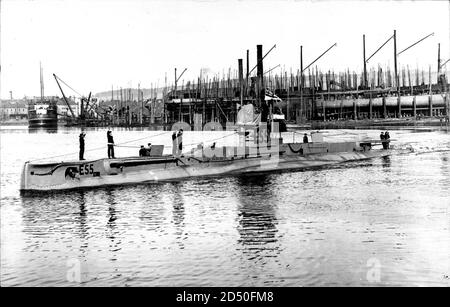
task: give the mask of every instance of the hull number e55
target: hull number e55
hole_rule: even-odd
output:
[[[93,174],[94,172],[93,164],[83,164],[79,165],[79,174],[82,175],[86,175]]]

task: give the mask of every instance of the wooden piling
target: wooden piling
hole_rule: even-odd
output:
[[[240,105],[242,108],[243,104],[243,99],[244,95],[243,90],[244,92],[243,75],[243,61],[242,59],[238,59],[238,69],[239,79],[240,97]]]
[[[438,43],[438,52],[437,67],[437,84],[439,81],[439,75],[441,66],[440,63],[441,62],[440,57],[440,43]]]
[[[410,94],[413,95],[413,88],[411,79],[409,66],[407,65],[408,80],[408,84],[410,88]]]
[[[365,45],[365,35],[363,35],[363,87],[366,88],[367,86],[367,79],[366,62]]]
[[[246,62],[246,78],[245,82],[246,88],[246,96],[250,95],[249,94],[248,87],[249,89],[249,51],[247,48],[247,52],[246,57],[247,55]]]
[[[398,116],[400,119],[402,110],[401,105],[401,100],[399,80],[398,76],[397,65],[397,55],[396,36],[396,30],[394,30],[394,37],[393,35],[394,43],[394,70],[395,84],[396,84],[398,100],[397,99],[398,109]]]
[[[258,107],[261,107],[264,102],[265,96],[265,92],[264,79],[263,74],[264,76],[263,63],[263,52],[262,45],[257,45],[257,75],[258,91],[257,95],[258,99]]]
[[[429,66],[429,110],[430,116],[433,116],[433,105],[432,94],[432,90],[431,73],[431,66]]]
[[[304,106],[303,99],[303,89],[304,85],[303,72],[303,51],[302,53],[303,46],[300,46],[300,114],[299,118],[295,119],[298,124],[301,120],[303,116],[303,110]]]

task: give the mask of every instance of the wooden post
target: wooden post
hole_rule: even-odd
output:
[[[331,83],[330,79],[331,75],[330,77],[330,72],[329,70],[326,74],[326,85],[328,94],[327,97],[327,101],[330,101],[330,81]],[[339,114],[339,117],[341,117],[341,114]],[[324,98],[324,102],[325,104],[325,100]]]
[[[440,43],[438,43],[438,53],[437,68],[437,83],[439,82],[439,78],[440,68],[441,68],[440,65],[441,60],[440,59]]]
[[[129,88],[128,91],[128,96],[129,98],[127,104],[128,120],[128,124],[131,125],[132,123],[132,108],[130,106],[132,102],[131,88]]]
[[[248,96],[248,92],[249,82],[248,83],[249,75],[249,50],[247,50],[246,59],[246,75],[245,84],[246,96]]]
[[[120,124],[122,121],[122,117],[124,115],[123,108],[123,91],[121,87],[120,89],[120,111],[122,116],[119,116],[118,115],[119,121]]]
[[[419,70],[417,65],[416,70],[416,76],[415,80],[416,84],[414,85],[418,86],[420,85],[419,74]]]
[[[182,85],[180,91],[180,107],[179,120],[180,122],[184,121],[183,111],[182,109],[183,105],[184,91],[184,78],[182,81]]]
[[[202,129],[203,127],[207,121],[206,114],[206,106],[208,90],[209,83],[207,79],[206,79],[204,83],[204,96],[202,100]]]
[[[324,123],[326,120],[326,108],[324,96],[322,94],[322,105],[323,119]]]
[[[394,72],[395,80],[397,91],[398,101],[397,99],[398,107],[398,116],[400,119],[401,115],[401,111],[402,113],[401,107],[400,88],[398,75],[397,66],[397,55],[396,36],[396,30],[394,30],[394,37],[393,35],[394,43]]]
[[[301,119],[302,121],[303,113],[303,86],[304,88],[303,79],[303,56],[302,51],[303,47],[301,44],[300,49],[300,118],[296,120],[297,122],[298,123]]]
[[[416,119],[417,113],[416,98],[416,96],[414,96],[413,99],[413,115],[414,119]]]
[[[240,96],[240,102],[241,108],[243,105],[244,90],[243,77],[243,61],[242,59],[238,59],[238,70],[239,78]]]
[[[430,115],[431,116],[433,116],[433,107],[432,94],[432,90],[431,73],[431,64],[429,67],[429,105],[430,111],[429,109]]]
[[[138,83],[138,92],[137,101],[139,106],[140,104],[139,119],[139,124],[142,125],[143,123],[143,102],[141,105],[140,94],[140,83]]]
[[[264,102],[265,97],[264,76],[263,78],[264,73],[263,68],[263,59],[262,61],[263,56],[263,52],[262,45],[257,45],[257,73],[258,91],[257,95],[258,99],[258,106],[261,107],[261,106]]]
[[[192,125],[193,120],[192,117],[193,119],[192,112],[192,101],[193,101],[191,93],[191,84],[193,87],[193,83],[192,82],[189,86],[188,92],[189,94],[189,125]]]
[[[411,96],[413,94],[413,90],[411,78],[410,74],[409,65],[407,65],[408,77],[408,84],[410,88],[411,93],[410,91]]]
[[[165,78],[164,82],[165,82],[163,94],[163,123],[166,124],[167,122],[166,107],[167,89],[167,73],[165,73]]]

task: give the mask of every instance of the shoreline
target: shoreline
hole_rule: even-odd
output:
[[[353,120],[311,121],[300,123],[287,123],[287,128],[291,130],[305,130],[328,129],[377,129],[385,127],[393,128],[396,127],[400,128],[403,127],[407,128],[422,127],[450,127],[450,123],[447,118],[441,118],[431,118],[415,119],[411,118],[401,119],[375,119]],[[118,125],[108,126],[106,127],[119,128],[148,128],[151,130],[160,131],[170,131],[165,129],[162,130],[157,128],[167,128],[168,126],[160,124],[148,125],[150,126],[136,125],[128,126]],[[0,122],[0,126],[4,126],[8,127],[13,126],[28,126],[28,121],[8,121],[4,122]],[[89,126],[67,125],[58,125],[58,127],[71,128],[101,128],[106,126]]]

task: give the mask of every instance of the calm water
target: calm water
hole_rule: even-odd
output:
[[[412,146],[417,151],[413,154],[344,164],[328,168],[274,174],[205,178],[162,183],[21,196],[18,191],[21,167],[25,161],[77,151],[79,129],[61,129],[54,133],[43,131],[31,132],[22,127],[1,127],[1,285],[60,286],[96,285],[159,286],[242,286],[425,285],[449,286],[450,241],[449,219],[450,189],[450,133],[445,130],[408,130],[390,131],[401,147]],[[115,143],[128,142],[129,146],[144,144],[148,142],[170,144],[170,134],[158,135],[162,132],[114,130]],[[102,148],[85,153],[87,158],[105,157],[105,130],[87,130],[86,149]],[[378,138],[379,131],[331,130],[327,132],[328,140],[349,139],[363,134]],[[227,133],[185,133],[185,144],[221,137]],[[127,147],[117,149],[116,156],[135,154],[138,149]],[[377,279],[370,278],[374,268],[379,274]],[[233,141],[231,137],[218,141],[224,143]],[[68,160],[67,156],[55,160]]]

